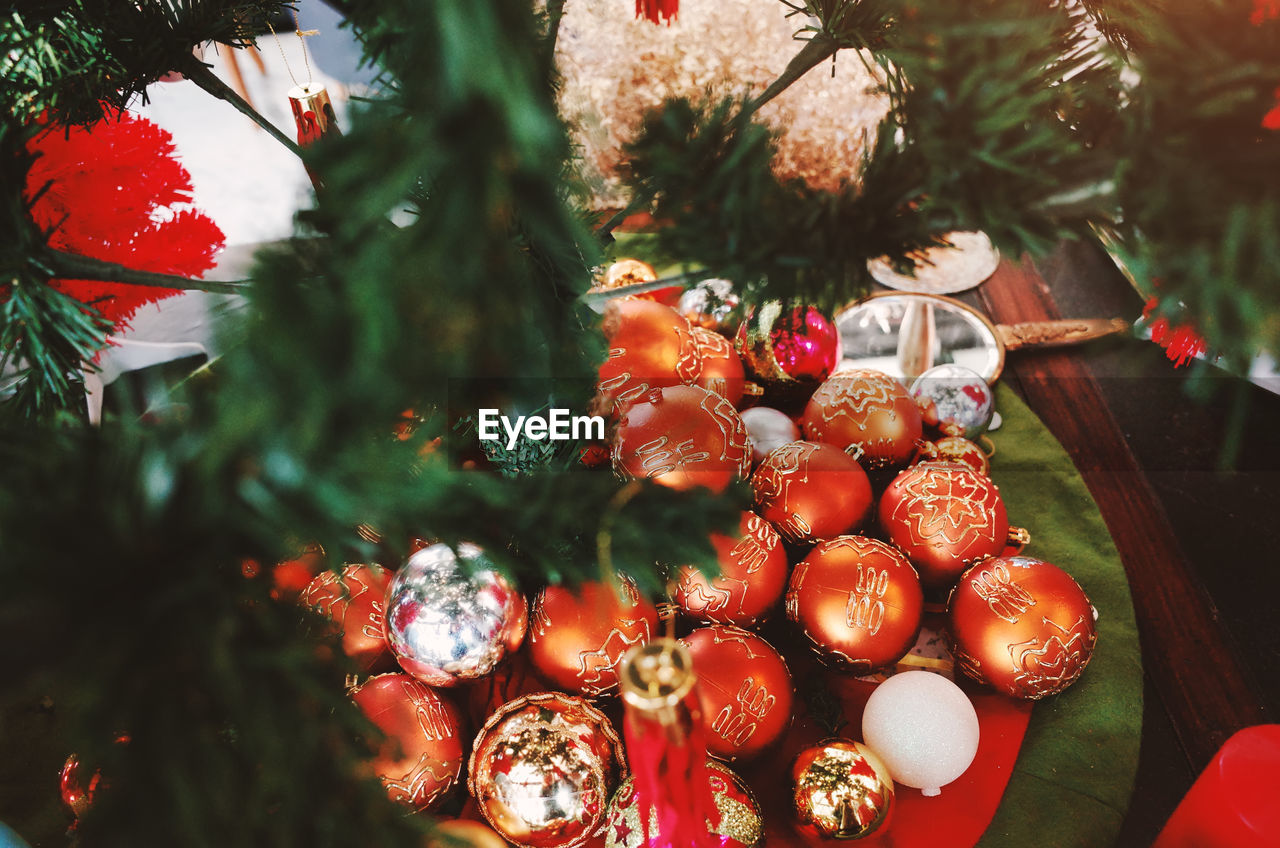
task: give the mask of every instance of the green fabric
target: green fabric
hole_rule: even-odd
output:
[[[1097,507],[1065,451],[1024,403],[1009,389],[1000,385],[995,396],[1004,425],[990,436],[996,447],[991,474],[999,486],[1012,524],[1029,529],[1032,539],[1024,553],[1059,565],[1078,581],[1099,612],[1097,648],[1082,677],[1062,694],[1042,700],[1035,707],[1013,775],[997,813],[979,845],[985,848],[1055,848],[1112,846],[1127,809],[1137,767],[1142,723],[1142,667],[1134,612],[1124,569]]]

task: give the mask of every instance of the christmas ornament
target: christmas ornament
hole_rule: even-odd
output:
[[[706,732],[691,651],[675,639],[661,637],[648,644],[631,649],[624,658],[620,674],[621,680],[627,757],[633,773],[634,803],[642,841],[663,848],[714,848],[718,843],[712,832],[721,822],[708,778]],[[621,828],[614,822],[613,836],[617,839],[630,839],[632,825],[624,821]]]
[[[868,700],[863,713],[862,728],[864,740],[882,759],[895,782],[920,789],[925,796],[938,796],[941,787],[955,780],[970,766],[978,750],[979,724],[976,711],[966,695],[950,680],[933,672],[918,670],[896,674],[878,685]]]
[[[508,848],[508,843],[495,831],[484,824],[471,820],[458,819],[436,822],[424,848],[459,848],[464,845],[473,848]]]
[[[971,439],[979,435],[987,429],[991,422],[994,411],[994,395],[986,380],[974,370],[955,364],[941,364],[933,367],[922,373],[911,383],[910,394],[917,399],[927,399],[933,402],[940,422],[952,421],[963,428],[963,435]]]
[[[869,481],[857,461],[836,447],[807,441],[788,443],[770,452],[760,464],[752,478],[756,511],[773,525],[784,538],[795,543],[806,543],[843,534],[859,527],[871,510],[872,493]]]
[[[309,81],[304,85],[295,85],[287,94],[291,112],[295,122],[299,147],[307,147],[325,137],[337,137],[341,135],[329,94],[323,84]],[[304,162],[308,176],[317,192],[323,189],[323,184],[312,167]]]
[[[101,774],[96,769],[92,774],[86,775],[86,769],[76,754],[70,754],[64,764],[59,779],[60,799],[76,818],[82,817],[91,805],[93,796],[101,779]]]
[[[990,480],[967,466],[948,462],[925,462],[899,473],[881,496],[878,510],[880,526],[890,539],[917,568],[923,585],[928,589],[950,587],[968,564],[1002,552],[1008,535],[1006,511],[997,487]]]
[[[431,686],[449,686],[489,674],[506,655],[520,647],[527,625],[525,600],[502,575],[492,569],[478,567],[486,562],[479,548],[463,542],[456,555],[448,545],[438,543],[414,552],[393,578],[386,594],[386,638],[402,669]],[[458,557],[471,561],[469,570],[459,563]]]
[[[1080,676],[1091,657],[1096,643],[1095,613],[1086,594],[1066,572],[1052,564],[1025,556],[987,558],[964,573],[952,592],[948,604],[949,627],[957,664],[967,675],[1015,698],[1038,699],[1064,690]]]
[[[527,639],[525,647],[512,655],[491,674],[468,684],[466,707],[471,726],[478,727],[501,706],[521,696],[546,691],[548,685],[539,678],[529,658]]]
[[[695,630],[681,640],[688,646],[699,681],[698,688],[709,753],[721,759],[749,758],[757,755],[782,734],[791,719],[792,681],[786,663],[776,649],[759,636],[733,626],[713,625]]]
[[[440,801],[458,781],[463,763],[464,742],[461,736],[460,716],[453,704],[424,684],[405,674],[395,673],[372,677],[351,693],[354,701],[385,737],[370,766],[386,788],[391,799],[419,810],[428,809]]]
[[[759,803],[743,779],[722,764],[708,759],[705,765],[707,782],[711,790],[714,806],[719,814],[718,825],[706,824],[706,832],[716,838],[710,843],[718,848],[751,848],[763,844],[763,822]],[[606,827],[605,848],[661,848],[675,845],[670,840],[662,840],[656,812],[651,811],[648,831],[651,837],[646,840],[633,778],[628,778],[620,787],[610,803]]]
[[[680,0],[636,0],[636,17],[645,19],[655,24],[665,21],[668,25],[677,15]]]
[[[831,320],[814,308],[805,306],[786,309],[776,300],[763,305],[744,319],[735,338],[735,346],[749,375],[770,393],[784,399],[793,399],[807,394],[830,375],[840,359],[840,342],[838,332]]]
[[[595,292],[606,291],[639,283],[655,281],[659,278],[653,266],[640,260],[631,258],[623,258],[612,263],[605,271],[591,291]],[[677,305],[684,290],[680,285],[667,287],[625,296],[654,301],[673,307]]]
[[[692,325],[728,335],[732,315],[740,304],[740,298],[734,293],[732,281],[722,279],[710,279],[703,281],[684,291],[678,302],[677,311],[687,319]]]
[[[983,476],[989,476],[990,462],[985,452],[974,442],[966,438],[958,436],[947,436],[932,443],[934,460],[956,463],[966,465]]]
[[[690,323],[668,306],[639,299],[623,298],[609,301],[605,309],[602,331],[608,343],[608,358],[599,368],[597,388],[606,412],[619,411],[655,388],[693,383],[700,375],[701,363]]]
[[[691,566],[682,566],[674,600],[685,613],[695,618],[715,623],[749,626],[761,621],[780,598],[787,580],[788,562],[780,538],[770,525],[754,513],[743,512],[740,533],[736,538],[717,533],[712,534],[711,541],[716,551],[720,572],[717,577],[709,579],[699,570]]]
[[[356,564],[346,566],[342,572],[326,571],[312,581],[300,597],[301,603],[329,619],[341,636],[343,652],[354,661],[360,670],[367,672],[390,661],[385,631],[384,604],[391,574],[379,566]]]
[[[486,821],[510,843],[529,848],[577,848],[603,832],[607,802],[623,770],[620,740],[605,716],[582,698],[558,693],[541,693],[525,696],[502,706],[485,724],[476,737],[468,766],[468,787]]]
[[[849,740],[830,738],[801,751],[791,768],[792,802],[796,828],[804,835],[824,840],[858,839],[880,831],[888,824],[893,809],[894,785],[888,770],[872,750],[863,744]]]
[[[648,642],[657,627],[657,611],[653,604],[641,595],[631,578],[622,575],[614,582],[585,582],[575,589],[559,586],[547,586],[534,599],[530,614],[529,657],[536,670],[557,688],[593,697],[616,692],[618,685],[618,669],[628,648]]]
[[[309,544],[301,549],[295,558],[277,563],[272,570],[272,582],[271,597],[278,600],[292,600],[298,598],[310,584],[326,568],[325,552],[322,546],[315,544]]]
[[[678,491],[701,485],[717,493],[724,491],[733,480],[746,477],[750,473],[751,451],[745,426],[732,404],[717,394],[696,386],[675,386],[651,391],[626,409],[617,426],[613,443],[612,458],[615,471],[625,477],[643,477]]]
[[[768,453],[777,448],[800,439],[800,429],[791,418],[781,411],[770,407],[759,406],[743,410],[740,415],[747,429],[752,449],[753,463],[758,465]]]
[[[801,423],[805,438],[843,448],[855,446],[860,450],[859,460],[869,469],[901,466],[910,460],[922,435],[922,424],[919,408],[899,382],[886,374],[868,369],[854,369],[834,374],[817,388],[806,406]]]
[[[902,554],[884,542],[859,536],[842,536],[819,543],[793,570],[786,597],[787,616],[798,625],[820,655],[835,660],[861,674],[893,664],[911,649],[919,632],[923,610],[923,593],[916,572]]]
[[[28,143],[28,151],[36,156],[27,174],[24,194],[34,223],[47,234],[49,247],[134,269],[196,278],[212,267],[225,238],[211,218],[191,208],[192,188],[190,175],[178,160],[170,132],[143,118],[122,112],[86,128],[58,126],[38,135]],[[93,306],[118,329],[125,326],[141,306],[181,293],[175,289],[84,280],[54,280],[53,287]]]
[[[736,406],[742,398],[745,388],[744,370],[740,358],[726,338],[710,330],[695,326],[692,331],[701,365],[701,370],[695,384],[718,394]]]

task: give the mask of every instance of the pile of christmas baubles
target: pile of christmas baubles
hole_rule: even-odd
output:
[[[1062,568],[1032,558],[1002,555],[1011,539],[1005,504],[988,474],[987,455],[971,440],[990,416],[991,392],[984,382],[910,390],[884,373],[839,369],[839,337],[831,321],[815,309],[767,304],[733,327],[718,308],[632,297],[610,301],[602,323],[610,354],[599,370],[598,401],[612,421],[608,448],[615,474],[678,490],[698,486],[722,493],[734,480],[750,480],[755,502],[732,535],[712,535],[719,574],[711,577],[695,564],[670,562],[671,598],[650,599],[625,574],[576,587],[544,586],[525,596],[474,547],[422,543],[395,572],[363,563],[321,573],[304,585],[299,600],[332,620],[344,649],[368,676],[352,688],[353,698],[386,739],[371,767],[393,798],[413,808],[480,818],[505,842],[528,848],[659,845],[646,839],[620,740],[619,666],[626,651],[660,634],[660,610],[676,616],[696,674],[719,823],[710,824],[724,846],[752,846],[762,839],[761,809],[742,779],[725,765],[773,755],[792,720],[795,686],[784,655],[756,630],[772,618],[830,667],[855,676],[889,672],[865,707],[862,739],[828,739],[790,761],[794,828],[810,840],[857,838],[888,826],[896,782],[932,795],[967,769],[978,747],[978,720],[968,696],[945,676],[923,671],[892,672],[917,643],[927,603],[943,609],[955,665],[967,676],[1014,698],[1037,699],[1062,691],[1081,674],[1095,646],[1094,612],[1084,592]],[[277,567],[274,579],[296,590],[315,571],[314,562]],[[476,845],[504,843],[473,821],[456,825]]]

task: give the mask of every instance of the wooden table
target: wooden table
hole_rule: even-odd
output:
[[[1071,455],[1105,518],[1128,575],[1139,627],[1145,673],[1144,726],[1139,768],[1130,810],[1117,845],[1148,845],[1199,772],[1231,733],[1248,725],[1276,720],[1280,703],[1280,629],[1274,609],[1280,593],[1280,518],[1276,514],[1280,477],[1275,426],[1280,420],[1280,397],[1211,368],[1200,367],[1212,397],[1201,405],[1186,395],[1194,368],[1175,369],[1156,345],[1130,338],[1095,342],[1082,348],[1012,352],[1002,379],[1021,394]],[[1096,245],[1072,242],[1040,261],[1004,262],[990,281],[965,298],[999,323],[1085,317],[1137,317],[1142,301]],[[1222,468],[1220,458],[1233,432],[1238,457]]]

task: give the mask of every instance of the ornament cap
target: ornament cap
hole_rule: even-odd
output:
[[[697,680],[692,668],[692,657],[687,647],[676,639],[658,638],[646,644],[634,647],[627,652],[622,661],[621,686],[624,703],[644,711],[652,712],[673,708],[686,697]]]

